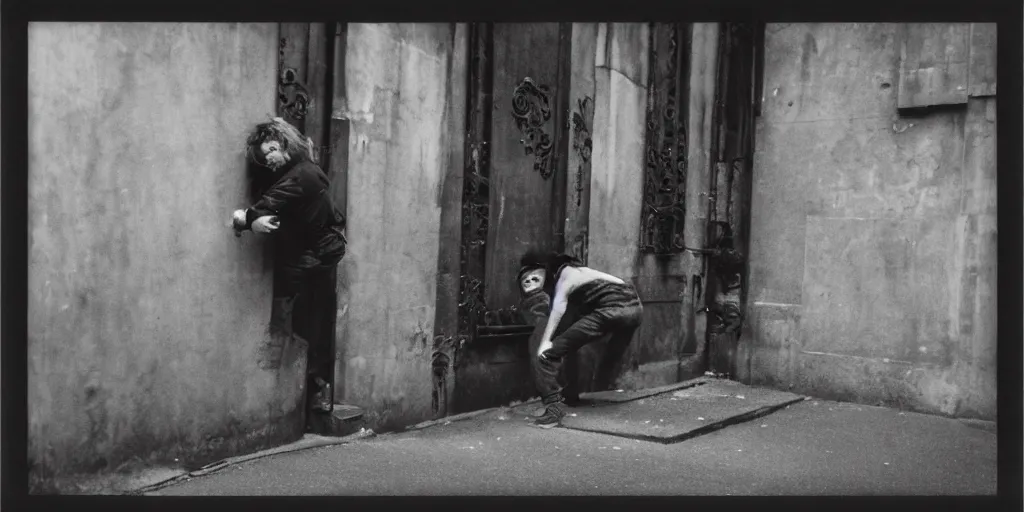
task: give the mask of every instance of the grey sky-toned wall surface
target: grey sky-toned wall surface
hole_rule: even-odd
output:
[[[908,27],[892,24],[769,24],[766,37],[763,115],[758,120],[754,164],[748,318],[741,342],[746,355],[744,379],[828,397],[903,407],[927,412],[995,419],[996,304],[995,157],[995,96],[971,97],[965,103],[923,113],[897,110],[902,38]]]
[[[29,458],[33,475],[114,468],[130,459],[167,459],[262,445],[301,435],[302,425],[295,419],[305,362],[293,357],[278,369],[264,370],[256,365],[270,315],[272,276],[262,242],[251,233],[236,239],[227,224],[232,209],[248,206],[243,147],[247,132],[274,110],[277,57],[277,24],[34,23],[29,26],[29,372]]]

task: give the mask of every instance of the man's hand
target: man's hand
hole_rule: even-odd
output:
[[[253,221],[252,225],[252,229],[254,232],[266,234],[274,231],[279,228],[280,224],[276,216],[268,216],[270,215],[260,217]]]
[[[546,351],[550,350],[554,346],[550,340],[545,340],[540,343],[538,350],[537,356],[543,358]]]

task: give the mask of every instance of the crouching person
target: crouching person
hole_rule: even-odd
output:
[[[522,293],[520,302],[521,312],[534,326],[534,331],[529,338],[528,351],[533,357],[531,361],[531,371],[535,381],[539,371],[536,355],[548,321],[551,301],[543,286],[545,270],[525,268],[518,277],[519,283]],[[580,404],[578,365],[578,356],[569,355],[563,359],[561,371],[563,387],[561,392],[564,404],[569,407],[574,407]],[[554,331],[555,338],[576,320],[578,315],[571,308],[567,309]],[[546,408],[542,405],[529,412],[534,418],[545,415]]]
[[[532,251],[522,257],[519,280],[524,292],[540,287],[550,298],[550,307],[545,329],[536,354],[537,360],[536,381],[546,412],[532,423],[538,427],[547,428],[559,425],[566,412],[564,391],[567,384],[561,371],[564,363],[585,345],[608,337],[608,344],[597,369],[596,390],[607,390],[612,385],[613,373],[641,322],[642,305],[635,288],[618,277],[583,266],[581,262],[567,255]],[[556,329],[569,309],[573,310],[575,321],[556,336]]]
[[[334,205],[328,190],[329,179],[316,163],[311,141],[280,117],[259,125],[247,139],[247,154],[252,161],[269,172],[264,181],[269,184],[250,208],[233,212],[233,224],[237,232],[248,230],[273,235],[275,259],[273,301],[270,328],[276,346],[294,337],[293,308],[298,294],[305,292],[313,279],[322,279],[329,275],[345,254],[347,242],[344,235],[345,217]],[[319,391],[314,408],[324,411],[332,409],[333,401],[326,384],[325,375],[310,375],[311,384],[307,389]],[[327,307],[335,303],[336,299],[324,301]],[[336,311],[328,311],[323,314],[335,315]]]

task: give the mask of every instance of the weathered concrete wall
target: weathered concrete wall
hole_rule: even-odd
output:
[[[56,475],[115,468],[129,460],[199,462],[242,450],[252,450],[301,435],[300,386],[305,362],[294,349],[281,370],[260,370],[256,355],[264,342],[271,304],[271,271],[258,236],[234,237],[227,223],[231,210],[248,204],[243,145],[247,131],[274,109],[277,44],[276,25],[225,24],[33,23],[29,28],[29,414],[29,461],[34,484]]]
[[[749,302],[740,355],[741,378],[826,397],[904,407],[921,411],[993,419],[995,415],[995,97],[971,98],[968,103],[914,116],[896,111],[899,64],[898,24],[772,24],[767,27],[763,111],[757,125],[751,219]]]
[[[452,50],[452,24],[349,24],[346,62],[347,116],[351,122],[348,181],[348,252],[339,268],[343,296],[339,303],[338,344],[344,348],[343,400],[365,408],[371,427],[403,426],[430,418],[431,412],[431,341],[434,329],[442,189],[449,156],[446,110],[448,68]]]
[[[589,226],[589,265],[625,279],[632,279],[638,254],[638,236],[641,212],[644,156],[644,135],[646,131],[646,94],[648,39],[648,28],[646,24],[601,23],[598,27],[594,73],[595,103],[592,135],[593,145],[591,166]]]

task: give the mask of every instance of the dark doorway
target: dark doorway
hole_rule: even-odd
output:
[[[331,112],[340,88],[343,97],[344,77],[345,23],[283,23],[279,25],[280,37],[277,114],[295,126],[313,141],[319,165],[331,181],[329,191],[336,206],[346,217],[347,121],[332,119]],[[294,333],[308,342],[305,417],[307,429],[322,430],[330,421],[310,422],[312,411],[318,392],[323,392],[330,405],[339,394],[336,388],[335,370],[337,354],[336,323],[338,300],[338,272],[334,269],[307,282],[295,301],[292,322]]]
[[[713,372],[729,377],[737,376],[737,346],[745,308],[747,284],[747,260],[750,219],[750,208],[755,126],[754,121],[760,110],[764,24],[751,23],[723,23],[719,39],[718,80],[716,88],[716,110],[713,117],[712,155],[714,164],[711,181],[716,201],[709,218],[707,240],[711,250],[708,268],[707,311],[709,315],[707,367]]]
[[[528,398],[534,394],[530,340],[533,329],[515,311],[520,299],[516,276],[520,256],[528,249],[562,250],[564,246],[564,219],[568,133],[567,124],[570,23],[483,23],[470,25],[470,35],[466,154],[472,156],[464,178],[459,330],[466,342],[454,366],[455,383],[449,413],[467,411]]]

